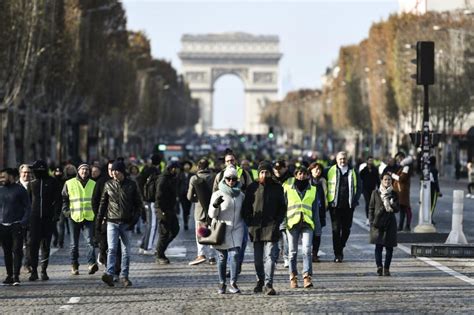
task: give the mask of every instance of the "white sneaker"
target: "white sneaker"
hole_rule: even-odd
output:
[[[471,198],[472,196],[472,195],[468,193],[466,196],[466,198]]]
[[[289,268],[289,261],[285,259],[284,262],[283,266],[285,267],[283,268]]]
[[[143,255],[145,251],[143,248],[139,248],[138,253],[138,254]]]
[[[366,224],[365,222],[366,226],[369,226],[370,225],[369,220],[370,219],[366,219]]]
[[[152,249],[148,250],[144,250],[143,254],[146,255],[152,256],[156,254],[156,250]]]

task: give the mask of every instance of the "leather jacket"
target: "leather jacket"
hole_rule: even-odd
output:
[[[108,222],[135,224],[144,210],[144,207],[142,199],[136,183],[128,178],[125,178],[122,182],[112,179],[106,182],[104,188],[99,207],[98,222],[102,222],[105,217]]]

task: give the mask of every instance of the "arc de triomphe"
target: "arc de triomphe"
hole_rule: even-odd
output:
[[[182,49],[178,54],[182,62],[182,73],[191,90],[192,97],[199,100],[200,108],[200,120],[196,128],[199,133],[205,132],[213,126],[213,98],[214,84],[219,77],[228,74],[233,74],[237,76],[243,81],[245,90],[245,125],[244,132],[252,134],[262,134],[267,132],[267,126],[260,122],[260,114],[267,101],[276,100],[278,92],[278,63],[282,55],[279,51],[279,37],[271,35],[257,36],[245,33],[224,33],[220,34],[194,35],[184,34],[181,39]]]

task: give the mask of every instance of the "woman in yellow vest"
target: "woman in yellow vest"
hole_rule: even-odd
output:
[[[287,232],[289,247],[289,254],[290,288],[298,288],[297,275],[297,260],[298,244],[300,237],[302,238],[303,266],[303,273],[304,287],[309,288],[313,286],[311,278],[312,276],[312,252],[313,232],[321,234],[321,226],[319,218],[317,195],[317,188],[311,185],[309,179],[310,175],[308,170],[303,166],[298,166],[295,171],[295,178],[293,184],[285,187],[285,196],[287,204],[287,214],[286,218],[287,224]]]

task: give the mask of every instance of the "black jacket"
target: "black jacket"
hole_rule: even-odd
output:
[[[370,243],[393,247],[397,245],[397,225],[395,213],[399,212],[399,207],[398,194],[394,191],[392,191],[393,204],[392,207],[394,210],[393,212],[387,213],[389,217],[389,224],[383,229],[374,227],[374,221],[375,217],[381,215],[381,213],[385,211],[385,208],[378,189],[373,191],[371,197],[369,205],[369,212],[370,234]]]
[[[380,184],[380,179],[379,175],[378,170],[376,167],[372,167],[369,171],[369,166],[366,166],[360,173],[360,177],[362,182],[363,190],[367,192],[371,192],[377,188]]]
[[[28,191],[31,202],[31,220],[40,219],[44,219],[53,221],[57,221],[61,212],[62,203],[61,188],[60,183],[55,179],[49,176],[45,176],[34,180],[28,186]]]
[[[31,205],[29,197],[27,191],[21,184],[14,183],[6,186],[0,186],[0,223],[6,223],[10,224],[15,223],[20,223],[25,226],[28,222],[30,215],[31,209]]]
[[[157,212],[159,216],[169,214],[175,214],[175,210],[177,194],[177,180],[175,175],[170,173],[167,169],[158,177],[156,187],[155,201],[154,205]]]
[[[107,175],[106,176],[100,177],[97,181],[94,190],[91,202],[92,208],[96,217],[99,210],[100,203],[102,195],[104,190],[105,184],[107,181],[113,179]]]
[[[249,228],[250,239],[254,242],[259,241],[269,241],[274,242],[278,241],[280,236],[279,227],[285,217],[287,208],[285,200],[283,188],[280,184],[272,180],[271,182],[263,185],[255,181],[249,185],[246,191],[242,209],[245,222]]]
[[[106,182],[104,188],[99,208],[98,221],[96,222],[102,222],[105,216],[108,222],[123,223],[134,225],[138,220],[144,208],[144,206],[136,183],[128,178],[125,178],[122,182],[112,179]]]

